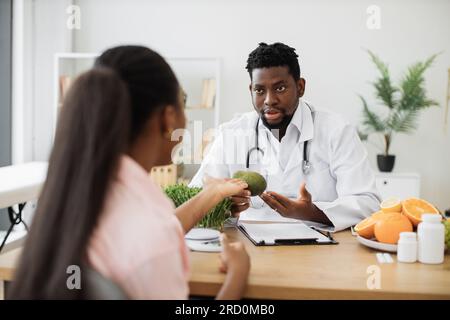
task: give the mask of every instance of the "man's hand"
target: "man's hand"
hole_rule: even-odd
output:
[[[306,184],[302,183],[300,187],[299,196],[297,199],[291,199],[272,191],[265,192],[259,197],[273,209],[285,217],[305,220],[323,223],[323,224],[332,225],[332,223],[325,214],[312,203],[311,194],[306,189]]]
[[[241,192],[231,197],[231,199],[233,203],[231,209],[232,214],[234,217],[238,217],[240,213],[240,212],[244,211],[248,209],[250,205],[250,198],[251,192],[248,190],[242,190]]]

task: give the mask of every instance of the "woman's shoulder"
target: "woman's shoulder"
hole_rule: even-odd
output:
[[[169,251],[174,253],[179,251],[182,234],[181,224],[176,217],[173,203],[165,196],[160,187],[150,180],[150,176],[142,177],[133,177],[139,181],[129,181],[130,176],[122,175],[112,182],[106,197],[100,218],[90,240],[89,249],[90,256],[97,260],[112,272],[117,269],[118,274],[125,274],[142,263]]]
[[[175,208],[173,204],[164,193],[161,187],[154,182],[150,176],[149,172],[145,171],[138,163],[128,156],[123,156],[120,162],[116,178],[112,181],[105,203],[107,204],[110,202],[120,206],[124,205],[144,207],[142,211],[154,211],[162,213],[173,212]]]
[[[138,182],[138,185],[130,181],[115,181],[107,196],[101,217],[101,222],[100,226],[120,234],[122,238],[117,240],[127,246],[136,246],[136,249],[141,250],[145,249],[147,254],[157,254],[157,247],[152,250],[148,251],[148,244],[152,242],[158,243],[159,242],[169,241],[173,236],[179,233],[181,226],[175,215],[175,208],[171,200],[167,198],[160,187],[153,182],[148,175],[143,181]],[[146,244],[142,247],[141,248],[141,244]]]

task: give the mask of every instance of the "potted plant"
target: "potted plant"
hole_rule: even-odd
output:
[[[376,133],[382,135],[384,139],[384,147],[383,153],[377,155],[377,162],[379,170],[383,172],[391,172],[394,166],[396,156],[389,153],[394,133],[412,133],[416,127],[416,122],[420,112],[424,109],[433,106],[438,106],[437,102],[428,98],[426,94],[423,73],[431,66],[437,55],[433,55],[423,62],[417,62],[409,67],[401,79],[398,85],[394,85],[391,80],[389,69],[387,64],[380,60],[375,54],[368,50],[368,54],[378,70],[380,75],[373,83],[377,100],[384,107],[384,111],[376,112],[370,108],[365,98],[360,95],[363,107],[363,129],[360,133],[361,140],[366,140],[370,134]]]

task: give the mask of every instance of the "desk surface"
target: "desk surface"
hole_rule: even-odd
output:
[[[224,230],[231,239],[239,239],[243,241],[251,257],[251,270],[248,287],[245,294],[245,298],[286,299],[445,299],[450,299],[450,257],[447,252],[444,264],[436,265],[394,263],[390,264],[378,264],[374,251],[359,244],[349,231],[342,232],[335,234],[335,239],[341,243],[339,245],[311,246],[256,247],[240,232],[232,227]],[[224,280],[224,275],[218,271],[219,261],[217,253],[190,252],[191,268],[190,291],[191,295],[215,296]],[[15,249],[0,255],[0,280],[9,280],[13,278],[14,267],[22,249]],[[367,273],[368,267],[374,265],[380,267],[381,289],[368,290],[367,282],[371,274]]]
[[[447,252],[444,264],[436,265],[394,263],[390,264],[377,264],[376,251],[360,245],[348,230],[334,235],[339,245],[311,246],[286,246],[256,247],[238,230],[231,228],[225,230],[231,239],[238,239],[244,242],[251,258],[251,270],[248,287],[245,294],[245,298],[288,299],[442,299],[450,299],[450,257]],[[191,252],[191,265],[190,294],[195,295],[203,295],[214,296],[218,291],[225,276],[218,272],[218,254],[209,253]],[[373,265],[378,266],[381,274],[381,289],[368,290],[367,283],[373,271],[367,272],[368,267]]]
[[[19,258],[22,248],[19,247],[5,252],[0,254],[0,281],[11,281],[13,278],[15,267]]]

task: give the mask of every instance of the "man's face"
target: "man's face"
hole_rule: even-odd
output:
[[[299,98],[303,96],[305,87],[305,80],[301,77],[297,82],[289,72],[288,66],[280,66],[278,67],[261,68],[252,70],[252,81],[249,87],[251,93],[253,106],[258,113],[269,126],[276,126],[282,123],[285,118],[293,115],[298,105]]]

